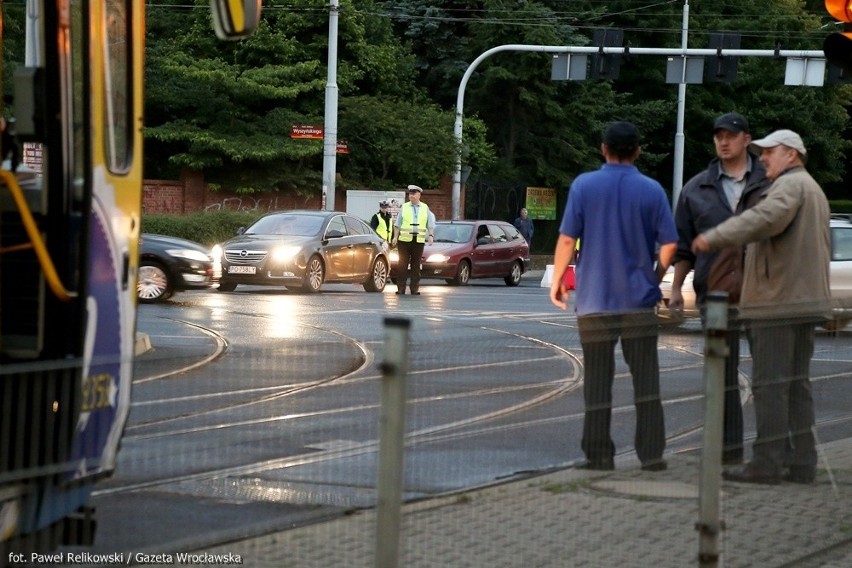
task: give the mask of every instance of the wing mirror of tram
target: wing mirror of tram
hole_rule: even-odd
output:
[[[211,9],[213,16],[213,22],[214,30],[218,38],[224,40],[238,40],[250,36],[256,29],[260,20],[261,8],[261,0],[211,0]]]

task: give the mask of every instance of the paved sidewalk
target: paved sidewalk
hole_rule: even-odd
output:
[[[618,458],[615,472],[593,472],[570,469],[404,506],[400,567],[488,567],[671,567],[698,566],[698,534],[694,528],[698,517],[699,455],[693,454],[668,455],[669,470],[657,473],[640,472],[635,457]],[[824,459],[815,485],[784,484],[771,486],[722,482],[722,513],[725,529],[720,538],[721,566],[849,568],[852,564],[852,439],[823,445]],[[211,549],[206,552],[240,554],[247,565],[261,567],[327,568],[334,566],[353,568],[374,566],[376,512],[372,508],[328,522],[301,527]]]

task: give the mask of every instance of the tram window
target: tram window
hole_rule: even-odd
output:
[[[106,135],[105,142],[109,169],[114,172],[124,172],[129,168],[132,152],[133,135],[132,122],[132,63],[129,59],[131,53],[129,43],[131,34],[127,0],[108,0],[105,5],[105,23],[106,35],[104,59],[105,63],[104,90]]]

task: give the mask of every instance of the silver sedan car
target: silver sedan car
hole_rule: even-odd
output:
[[[852,318],[852,215],[833,215],[830,222],[831,236],[831,247],[830,280],[831,292],[835,305],[835,319],[824,324],[827,329],[842,329]],[[662,321],[677,324],[681,323],[684,319],[699,316],[699,311],[696,305],[696,298],[693,286],[693,271],[688,272],[682,288],[684,303],[684,310],[680,315],[668,309],[674,272],[671,267],[661,282],[662,299],[658,307],[658,313]]]

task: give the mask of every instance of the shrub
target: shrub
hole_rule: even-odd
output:
[[[852,213],[852,201],[848,200],[831,200],[830,203],[830,208],[832,213]]]
[[[184,238],[208,246],[224,241],[236,235],[239,228],[250,224],[262,214],[258,212],[222,210],[214,212],[202,212],[190,214],[185,216],[177,215],[149,215],[143,216],[141,230],[145,233],[154,233]]]

